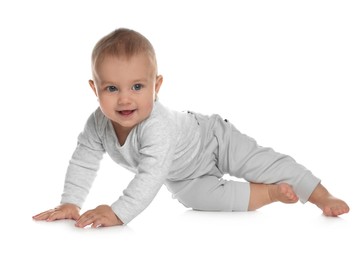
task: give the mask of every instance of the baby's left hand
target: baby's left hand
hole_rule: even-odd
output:
[[[86,212],[80,216],[75,225],[77,227],[83,228],[89,225],[93,228],[101,227],[105,227],[119,225],[123,225],[123,223],[115,214],[110,206],[106,205],[100,205],[94,209]]]

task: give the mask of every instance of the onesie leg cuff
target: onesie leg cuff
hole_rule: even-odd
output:
[[[248,209],[250,198],[250,183],[248,182],[233,182],[235,186],[234,192],[235,192],[234,206],[233,204],[231,207],[231,211],[240,211],[244,212],[249,210]]]
[[[314,190],[321,181],[321,180],[317,178],[310,173],[307,173],[300,181],[296,186],[295,189],[295,191],[297,195],[302,203],[306,203]]]

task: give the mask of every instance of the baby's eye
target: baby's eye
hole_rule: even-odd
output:
[[[115,86],[107,86],[106,89],[108,92],[114,92],[118,91],[117,87]]]
[[[139,91],[142,89],[143,85],[141,84],[136,84],[132,86],[132,90]]]

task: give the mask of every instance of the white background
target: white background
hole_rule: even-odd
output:
[[[362,123],[363,15],[362,1],[132,1],[4,1],[0,2],[1,144],[1,244],[0,259],[65,259],[111,257],[118,259],[142,259],[156,257],[160,259],[233,259],[291,258],[362,259],[361,245],[362,221]],[[217,113],[233,122],[240,130],[256,139],[260,145],[272,147],[277,151],[290,155],[313,172],[333,194],[346,200],[351,207],[351,212],[339,218],[327,218],[312,204],[279,205],[275,204],[250,213],[208,213],[189,211],[172,198],[164,187],[149,208],[126,227],[95,229],[76,229],[72,220],[53,223],[33,222],[32,215],[57,205],[62,191],[65,170],[76,143],[76,139],[88,116],[98,105],[87,82],[90,77],[90,54],[97,39],[119,27],[128,27],[141,32],[153,43],[158,57],[159,71],[165,78],[159,97],[164,104],[177,110],[191,110],[207,114]],[[133,175],[105,158],[98,176],[84,207],[85,211],[100,204],[111,204],[122,192]]]

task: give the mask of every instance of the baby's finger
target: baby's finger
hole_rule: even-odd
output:
[[[49,216],[47,220],[46,218],[46,221],[50,221],[49,222],[57,220],[64,219],[65,217],[65,213],[59,210],[57,210],[55,209]]]
[[[85,227],[91,224],[95,221],[95,218],[92,212],[90,211],[88,211],[86,212],[80,216],[80,217],[77,221],[75,225],[78,227],[84,228]]]
[[[93,228],[97,228],[103,226],[103,224],[101,219],[98,219],[94,220],[91,227]]]
[[[77,227],[83,228],[93,223],[94,221],[92,217],[91,218],[80,220],[82,221],[77,221],[76,226]]]
[[[50,209],[52,210],[48,210],[38,214],[34,216],[33,217],[34,220],[44,220],[48,219],[50,215],[54,212],[54,209]]]

